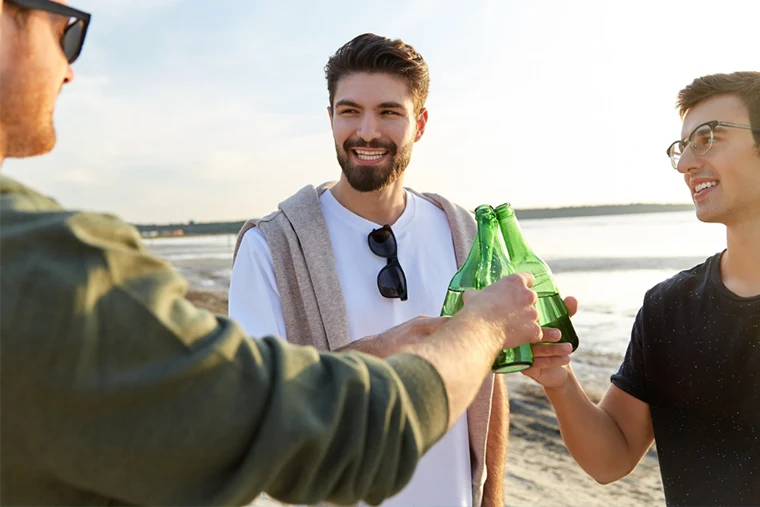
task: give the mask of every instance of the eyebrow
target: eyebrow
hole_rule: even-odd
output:
[[[363,107],[357,103],[353,101],[346,99],[342,99],[335,103],[336,108],[343,106],[346,107],[351,107],[359,109],[363,109]],[[384,102],[378,105],[376,109],[404,109],[404,105],[400,103],[390,101],[392,102]]]
[[[337,102],[336,102],[335,106],[336,108],[341,106],[350,107],[361,109],[362,107],[358,104],[350,100],[343,99]]]
[[[402,104],[395,102],[383,102],[377,107],[380,109],[404,109],[404,107]]]

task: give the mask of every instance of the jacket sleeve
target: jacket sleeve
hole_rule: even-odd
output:
[[[236,323],[195,308],[185,299],[186,283],[168,264],[145,253],[133,229],[108,217],[82,214],[68,220],[68,232],[37,272],[48,281],[35,302],[49,309],[45,325],[50,331],[34,352],[35,365],[46,371],[28,386],[26,410],[45,418],[40,467],[72,487],[131,504],[164,505],[200,505],[247,504],[262,491],[287,503],[351,503],[362,500],[374,505],[404,488],[422,454],[442,436],[448,419],[447,397],[438,371],[418,356],[402,355],[383,361],[359,353],[321,354],[312,348],[294,347],[274,337],[251,341]]]

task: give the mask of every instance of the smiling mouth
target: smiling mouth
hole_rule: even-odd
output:
[[[357,159],[362,161],[371,162],[379,160],[383,158],[389,152],[385,150],[383,151],[371,151],[359,149],[354,149],[352,150]]]
[[[712,187],[717,186],[718,182],[714,181],[709,181],[711,182],[707,182],[701,183],[694,188],[694,194],[697,195],[706,190]]]

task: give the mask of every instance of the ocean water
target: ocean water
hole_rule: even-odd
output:
[[[581,306],[573,321],[580,339],[579,358],[594,362],[593,358],[603,356],[612,359],[603,364],[607,368],[625,352],[633,322],[646,290],[680,271],[694,266],[725,247],[725,230],[723,226],[698,222],[693,212],[670,212],[666,213],[522,220],[521,224],[525,236],[535,251],[545,259],[552,269],[562,294],[576,296]],[[209,236],[151,239],[145,242],[152,252],[171,261],[194,283],[214,289],[226,290],[229,282],[231,261],[236,235]]]

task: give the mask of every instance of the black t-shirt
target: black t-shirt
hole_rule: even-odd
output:
[[[745,298],[733,294],[720,280],[720,252],[694,268],[680,273],[649,290],[637,316],[624,362],[610,381],[620,389],[649,404],[667,504],[673,506],[760,506],[760,296]]]

